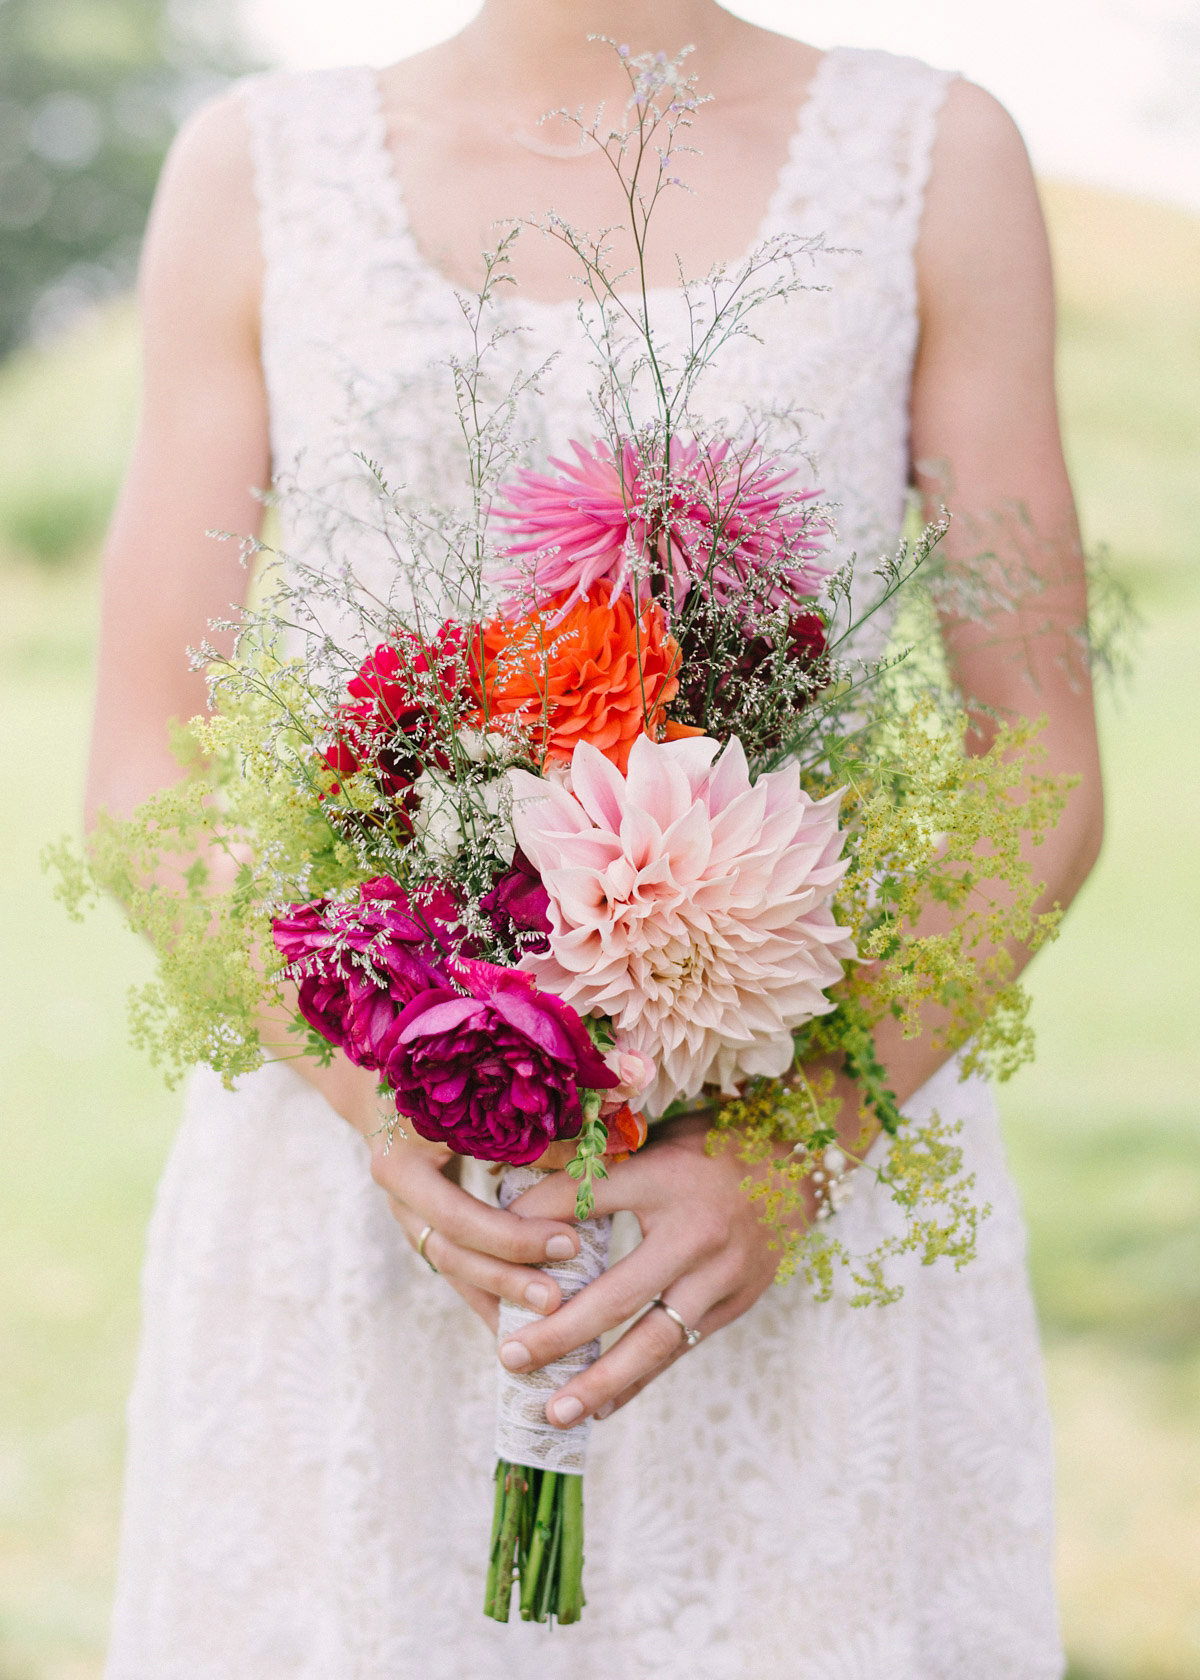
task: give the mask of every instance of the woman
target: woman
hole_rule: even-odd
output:
[[[231,1093],[197,1075],[151,1228],[110,1680],[384,1680],[525,1675],[710,1680],[1039,1680],[1062,1673],[1050,1577],[1050,1459],[1022,1228],[986,1088],[958,1077],[930,1042],[881,1033],[880,1048],[908,1111],[963,1119],[966,1162],[990,1208],[974,1265],[906,1273],[901,1304],[868,1312],[769,1287],[776,1262],[733,1159],[706,1156],[702,1126],[680,1124],[610,1174],[600,1211],[632,1210],[646,1238],[627,1261],[564,1308],[537,1264],[574,1250],[571,1185],[557,1174],[506,1213],[470,1195],[446,1174],[447,1152],[412,1141],[380,1150],[373,1079],[348,1065],[271,1064]],[[955,676],[982,709],[1045,715],[1049,769],[1080,776],[1065,817],[1036,858],[1046,903],[1070,901],[1099,849],[1100,793],[1090,691],[1073,650],[1084,617],[1081,557],[1054,409],[1052,282],[1028,159],[1007,115],[980,89],[889,54],[817,50],[749,26],[705,0],[488,0],[453,41],[389,69],[264,78],[209,107],[183,132],[165,172],[143,262],[146,398],[136,453],[112,530],[89,806],[124,811],[175,775],[166,722],[202,709],[204,689],[183,654],[245,589],[234,555],[201,533],[254,530],[271,471],[333,494],[354,448],[369,449],[418,490],[444,484],[458,462],[444,360],[461,341],[454,287],[476,286],[497,219],[559,211],[586,228],[621,219],[610,173],[541,111],[624,103],[619,65],[589,31],[652,50],[688,42],[705,93],[679,191],[658,212],[649,283],[669,316],[677,267],[697,276],[780,229],[825,236],[816,285],[718,371],[722,399],[803,403],[820,484],[842,505],[841,548],[873,556],[894,542],[910,478],[956,513],[950,546],[965,569],[1005,562],[1037,573],[1036,621],[945,624]],[[500,1354],[511,1368],[531,1368],[621,1322],[660,1295],[707,1340],[684,1364],[677,1320],[653,1310],[548,1405],[558,1427],[593,1416],[586,1620],[571,1634],[482,1618],[496,1298],[525,1300],[545,1316]],[[528,417],[549,448],[590,431],[570,258],[552,241],[523,236],[513,257],[528,364],[561,353]],[[884,1205],[865,1182],[842,1215],[848,1242],[871,1245]],[[285,545],[317,555],[317,533],[285,508]]]

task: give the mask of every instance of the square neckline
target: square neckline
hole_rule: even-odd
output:
[[[381,67],[364,67],[369,112],[368,144],[375,154],[376,171],[390,232],[404,249],[410,266],[430,286],[452,301],[474,289],[456,281],[425,253],[416,236],[400,178],[396,152],[390,143]],[[830,79],[832,65],[849,50],[836,45],[823,51],[796,109],[785,154],[777,171],[759,221],[747,247],[736,257],[719,260],[708,271],[735,271],[745,264],[776,229],[794,193],[794,179],[801,170],[805,152]],[[551,315],[588,306],[588,299],[582,290],[562,298],[540,299],[518,292],[505,302],[524,311]],[[687,289],[678,282],[646,288],[647,297],[663,298],[682,296]],[[616,293],[623,301],[640,301],[641,290]]]

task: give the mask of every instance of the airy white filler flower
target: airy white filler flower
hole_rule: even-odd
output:
[[[540,873],[549,896],[550,949],[521,959],[540,985],[583,1013],[610,1017],[618,1045],[652,1056],[659,1072],[638,1103],[653,1116],[712,1082],[729,1094],[748,1075],[780,1076],[792,1062],[792,1030],[833,1007],[825,994],[855,952],[850,937],[835,922],[829,901],[846,868],[838,822],[839,793],[816,802],[802,791],[795,765],[762,775],[752,784],[742,745],[700,737],[659,744],[643,736],[634,743],[624,775],[594,747],[581,742],[572,754],[570,791],[522,770],[509,771],[518,843]]]

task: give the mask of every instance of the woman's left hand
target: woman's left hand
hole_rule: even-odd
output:
[[[609,1169],[609,1176],[595,1185],[597,1215],[632,1210],[642,1228],[643,1243],[557,1311],[505,1342],[499,1350],[502,1363],[511,1371],[533,1370],[613,1329],[661,1295],[688,1326],[707,1336],[745,1313],[772,1282],[780,1258],[761,1219],[761,1203],[751,1201],[742,1187],[749,1171],[732,1142],[717,1155],[706,1154],[707,1127],[694,1119],[666,1124],[643,1150]],[[588,1416],[606,1417],[631,1399],[689,1348],[684,1332],[665,1311],[647,1312],[594,1364],[555,1393],[546,1406],[548,1420],[562,1428],[572,1427]],[[511,1210],[523,1215],[566,1220],[572,1216],[577,1186],[565,1173],[556,1172],[518,1198]]]

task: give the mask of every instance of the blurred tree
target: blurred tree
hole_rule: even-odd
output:
[[[129,284],[160,162],[177,124],[198,101],[250,66],[234,30],[232,0],[0,0],[0,357],[27,336],[47,337],[85,306]]]

